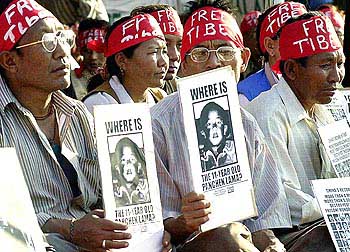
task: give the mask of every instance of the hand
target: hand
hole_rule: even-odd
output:
[[[211,212],[210,206],[210,202],[208,202],[203,194],[198,194],[194,192],[190,192],[183,198],[182,203],[182,207],[181,209],[183,218],[187,228],[188,233],[189,232],[193,232],[198,230],[200,226],[209,220],[208,216]]]
[[[272,243],[267,247],[266,248],[264,251],[265,252],[286,252],[286,249],[285,249],[283,244],[277,239],[275,239],[277,240],[272,242],[274,243]]]
[[[131,234],[124,232],[127,228],[127,225],[120,223],[111,221],[104,218],[104,210],[95,210],[80,219],[75,221],[74,223],[73,242],[82,248],[96,252],[102,252],[109,251],[109,249],[118,249],[127,247],[128,243],[125,241],[123,241],[131,238]],[[105,248],[102,248],[103,240],[106,240],[105,244]],[[118,231],[124,231],[122,232],[116,232]]]
[[[172,251],[171,238],[170,233],[166,231],[164,231],[162,244],[163,246],[162,252],[170,252]]]

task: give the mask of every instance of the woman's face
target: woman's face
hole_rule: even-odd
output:
[[[135,50],[132,57],[125,59],[124,72],[124,81],[133,85],[137,85],[145,89],[148,87],[160,87],[162,84],[168,70],[169,64],[169,60],[167,52],[166,42],[162,40],[157,38],[153,38],[140,44]]]

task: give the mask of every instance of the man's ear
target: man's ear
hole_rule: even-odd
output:
[[[205,139],[206,139],[206,135],[205,130],[201,130],[200,133],[203,137]]]
[[[0,65],[4,70],[9,72],[12,73],[16,73],[18,69],[17,63],[16,56],[14,52],[6,51],[0,53]]]
[[[125,53],[120,52],[116,54],[114,58],[116,63],[119,68],[125,71],[125,67],[127,62],[127,57],[123,54]]]
[[[275,41],[269,37],[265,37],[264,40],[264,46],[268,54],[272,57],[276,56],[275,55]]]
[[[293,59],[289,59],[285,61],[284,66],[284,72],[287,78],[291,80],[295,80],[298,76],[299,70],[300,65]]]
[[[243,48],[242,53],[241,51],[242,63],[240,71],[241,73],[245,72],[246,69],[248,65],[251,54],[250,49],[248,48]]]
[[[226,136],[228,129],[228,127],[225,123],[224,128],[224,136]]]

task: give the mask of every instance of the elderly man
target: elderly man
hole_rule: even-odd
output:
[[[271,90],[262,94],[246,107],[256,118],[265,135],[273,154],[281,164],[280,172],[290,208],[293,225],[292,229],[279,230],[280,236],[289,251],[335,251],[326,227],[322,221],[317,221],[322,215],[312,191],[310,180],[335,176],[325,154],[317,132],[317,127],[328,123],[332,121],[331,117],[320,104],[326,104],[330,102],[336,88],[336,84],[342,81],[344,74],[344,57],[341,44],[330,20],[319,13],[310,12],[294,19],[289,20],[281,30],[280,35],[281,69],[283,77]]]
[[[269,90],[273,85],[277,83],[279,76],[278,65],[278,61],[280,57],[278,37],[276,35],[279,29],[289,18],[298,16],[306,12],[306,8],[303,4],[295,2],[285,2],[274,6],[273,6],[264,11],[262,15],[259,16],[256,32],[256,36],[258,44],[258,47],[264,59],[264,68],[238,83],[238,90],[240,98],[240,104],[244,106],[256,97],[262,92]]]
[[[127,225],[104,219],[101,201],[101,183],[91,117],[82,103],[69,98],[59,91],[70,85],[70,50],[74,43],[74,35],[63,29],[63,25],[49,12],[33,0],[2,0],[0,4],[0,72],[0,147],[14,147],[18,155],[39,224],[47,236],[48,240],[58,252],[75,252],[84,249],[90,251],[103,251],[128,247],[126,240],[132,237],[126,231]]]
[[[151,110],[158,177],[160,185],[165,229],[171,233],[174,241],[180,244],[189,239],[210,217],[210,204],[203,195],[195,193],[190,182],[190,165],[181,106],[178,94],[175,93],[162,101]],[[186,76],[228,65],[232,66],[235,80],[238,81],[240,73],[244,71],[249,59],[250,51],[244,47],[240,31],[235,19],[229,14],[231,10],[227,1],[217,1],[213,4],[209,1],[201,1],[201,4],[192,6],[191,13],[186,22],[184,29],[184,37],[181,51],[182,71]],[[242,110],[242,117],[250,165],[252,172],[256,195],[256,200],[259,214],[258,218],[246,220],[245,224],[252,230],[254,244],[262,251],[280,251],[284,250],[269,228],[287,227],[291,225],[288,208],[276,166],[258,127],[252,116]],[[241,249],[245,251],[257,251],[242,237],[248,237],[250,233],[237,223],[203,233],[184,245],[181,251],[237,251]],[[210,22],[213,31],[207,34],[204,30]]]

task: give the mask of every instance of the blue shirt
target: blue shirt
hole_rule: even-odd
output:
[[[238,92],[239,94],[243,94],[249,101],[251,101],[261,93],[263,92],[271,89],[271,85],[266,75],[265,70],[264,68],[251,75],[245,79],[239,82],[237,86]]]

